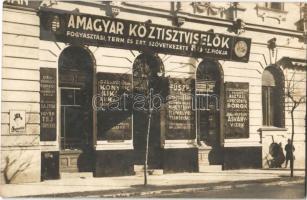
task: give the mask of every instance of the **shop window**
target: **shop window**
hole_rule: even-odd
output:
[[[266,4],[265,2],[265,7],[273,10],[278,10],[283,11],[284,9],[284,3],[276,2],[267,2]]]
[[[269,66],[271,67],[266,68],[262,76],[262,103],[263,121],[263,125],[266,126],[284,127],[284,80],[282,71],[277,67],[273,66]]]

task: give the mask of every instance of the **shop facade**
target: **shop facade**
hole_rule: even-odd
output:
[[[95,177],[133,175],[136,168],[144,163],[148,129],[149,168],[163,170],[163,173],[190,172],[202,172],[215,168],[227,169],[272,167],[273,157],[270,148],[272,143],[281,143],[283,149],[291,135],[291,99],[285,96],[292,86],[296,96],[305,98],[306,66],[304,32],[298,29],[300,23],[305,24],[298,14],[306,7],[299,3],[286,3],[278,10],[265,3],[257,5],[252,3],[228,4],[217,3],[209,4],[185,2],[134,3],[35,1],[5,1],[3,11],[2,121],[2,175],[4,181],[27,182],[61,178],[61,173],[92,172]],[[295,109],[295,167],[305,169],[305,100]],[[250,11],[254,16],[247,15]]]

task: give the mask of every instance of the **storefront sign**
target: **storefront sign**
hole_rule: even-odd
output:
[[[214,92],[214,88],[216,83],[216,81],[206,80],[202,80],[200,79],[196,81],[196,90],[198,94],[214,93],[212,92]]]
[[[208,57],[225,60],[230,60],[242,62],[248,62],[251,43],[251,39],[208,32],[204,32],[167,26],[157,25],[149,23],[132,21],[78,13],[65,12],[60,10],[52,9],[41,9],[40,16],[40,39],[47,40],[108,47],[116,48],[140,50],[150,50],[155,52],[185,56],[190,56],[203,58]]]
[[[20,133],[25,132],[25,125],[26,127],[25,118],[25,111],[15,110],[10,110],[10,133]]]
[[[56,81],[56,69],[52,68],[40,68],[40,140],[43,141],[56,141],[56,90],[57,86]]]
[[[193,98],[193,92],[194,80],[189,79],[170,78],[170,94],[168,98],[166,114],[167,113],[166,131],[165,138],[168,139],[195,139],[195,114],[192,108],[193,102],[192,104]]]
[[[205,80],[197,79],[196,82],[196,97],[195,95],[196,103],[195,101],[197,110],[219,110],[219,96],[220,95],[216,94],[216,81],[210,80]]]
[[[6,4],[12,4],[21,5],[28,6],[29,5],[29,1],[27,0],[4,0],[3,3]]]
[[[33,8],[38,8],[42,2],[42,0],[35,0],[37,1],[29,0],[31,1],[27,0],[4,0],[3,3],[3,5],[11,5],[24,7]]]
[[[131,114],[132,110],[129,106],[129,101],[128,97],[131,92],[132,87],[131,80],[132,75],[126,74],[104,73],[97,73],[97,96],[96,100],[97,112],[97,124],[98,130],[97,136],[99,140],[127,140],[131,139],[132,128],[131,124],[132,120]]]
[[[248,138],[249,136],[249,83],[230,82],[226,82],[225,85],[225,114],[226,115],[225,122],[225,139],[236,138]]]

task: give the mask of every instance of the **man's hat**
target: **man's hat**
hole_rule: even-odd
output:
[[[18,117],[19,118],[22,120],[22,118],[20,114],[21,113],[16,113],[14,119],[15,121]]]

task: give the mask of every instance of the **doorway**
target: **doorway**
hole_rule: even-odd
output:
[[[208,153],[207,157],[210,165],[222,164],[223,158],[221,143],[222,136],[221,133],[221,112],[223,108],[222,104],[223,90],[223,76],[221,68],[218,62],[213,60],[203,60],[199,65],[197,69],[196,76],[196,94],[197,100],[197,130],[198,142],[201,148],[206,149]]]
[[[135,164],[139,165],[143,165],[145,160],[146,141],[146,137],[148,129],[149,114],[148,110],[149,94],[150,92],[152,96],[161,92],[161,83],[160,78],[161,74],[164,74],[164,67],[161,59],[155,54],[151,54],[143,53],[137,57],[133,65],[133,90],[134,100],[144,100],[145,104],[134,104],[133,113],[133,140],[135,160]],[[161,116],[161,109],[157,109],[152,111],[151,117],[148,154],[148,167],[152,169],[157,169],[162,168],[163,164],[163,153],[161,143],[161,120],[163,120]],[[142,107],[145,109],[138,109]]]
[[[60,93],[61,135],[60,168],[61,172],[83,172],[92,171],[93,153],[92,145],[93,135],[93,111],[92,107],[93,85],[93,62],[91,56],[84,48],[77,46],[72,46],[65,49],[61,54],[59,60],[59,89]]]

